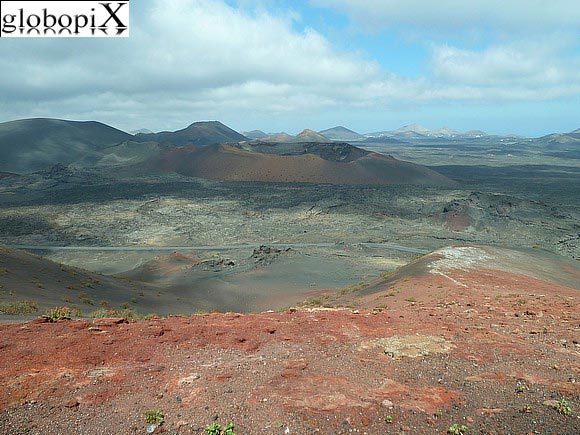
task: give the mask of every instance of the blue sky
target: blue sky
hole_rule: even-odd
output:
[[[461,131],[481,129],[491,133],[516,133],[534,136],[580,128],[580,6],[576,0],[438,0],[167,0],[132,1],[131,36],[128,40],[52,39],[3,39],[0,43],[0,121],[41,116],[74,119],[95,119],[126,130],[149,128],[153,130],[181,128],[197,120],[217,119],[240,131],[254,129],[295,133],[305,128],[320,130],[339,125],[361,132],[395,129],[405,124],[420,123],[428,128],[451,127]]]

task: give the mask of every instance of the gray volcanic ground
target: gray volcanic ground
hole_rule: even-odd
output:
[[[70,273],[44,284],[37,279],[17,289],[9,264],[0,275],[0,303],[34,299],[41,310],[62,300],[87,314],[100,305],[163,314],[218,310],[255,311],[281,308],[343,288],[369,282],[412,261],[416,256],[453,244],[470,245],[477,244],[547,251],[572,259],[580,258],[580,165],[567,154],[554,154],[533,146],[513,145],[509,153],[499,153],[503,146],[488,143],[460,144],[442,141],[426,144],[364,143],[365,149],[428,166],[454,182],[427,186],[392,184],[382,186],[236,181],[210,181],[172,170],[183,165],[184,156],[197,155],[197,148],[161,148],[155,143],[123,142],[69,166],[57,165],[47,170],[24,175],[5,173],[0,177],[0,244],[48,247],[33,251],[51,260],[108,276],[107,280],[91,278],[108,284],[100,290],[81,289]],[[275,162],[294,156],[320,162],[339,165],[359,162],[369,152],[340,144],[332,149],[318,144],[273,144],[249,143],[223,149],[236,159]],[[61,246],[116,248],[79,251],[52,249]],[[222,153],[222,147],[207,148],[199,155]],[[153,173],[147,169],[153,160],[161,163]],[[52,265],[37,266],[36,278]],[[145,289],[142,296],[136,290],[140,285]],[[177,247],[162,252],[158,247]],[[39,284],[49,290],[42,293]],[[287,249],[283,244],[296,244]]]

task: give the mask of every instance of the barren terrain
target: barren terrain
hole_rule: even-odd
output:
[[[580,221],[578,168],[555,156],[551,166],[537,164],[537,155],[526,155],[512,165],[468,152],[463,153],[458,164],[435,168],[458,184],[439,187],[302,184],[208,181],[174,174],[134,175],[94,168],[56,166],[48,171],[0,178],[0,242],[7,245],[33,245],[42,258],[3,248],[0,257],[0,307],[32,301],[37,309],[2,316],[0,347],[0,432],[9,434],[116,433],[203,433],[208,424],[234,424],[236,434],[445,433],[455,424],[468,426],[471,434],[579,434],[579,344]],[[59,304],[77,310],[74,320],[31,319]],[[405,148],[425,165],[425,156],[437,161],[437,150]],[[156,428],[145,422],[146,411],[162,411],[165,421]],[[119,313],[119,319],[101,319],[109,313]],[[126,320],[148,314],[148,320]]]
[[[383,304],[370,303],[363,288],[350,293],[351,301],[360,300],[364,309],[301,308],[279,313],[246,314],[208,314],[127,323],[123,318],[50,322],[42,321],[0,326],[2,356],[0,363],[0,430],[4,433],[146,433],[145,413],[149,410],[162,411],[165,420],[154,433],[201,434],[208,425],[234,423],[236,434],[368,433],[444,433],[454,424],[467,426],[470,433],[501,434],[507,433],[576,434],[580,430],[579,347],[579,322],[578,289],[521,273],[502,272],[507,257],[517,260],[518,253],[482,247],[449,247],[418,261],[412,271],[374,284],[373,299],[382,296]],[[532,254],[528,267],[548,261],[565,275],[578,278],[579,269]],[[474,257],[485,257],[485,268],[478,267]]]

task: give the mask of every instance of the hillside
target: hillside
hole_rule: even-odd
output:
[[[144,313],[154,312],[157,308],[156,293],[145,285],[140,284],[139,287],[127,280],[122,280],[89,272],[84,270],[62,265],[32,254],[22,251],[0,246],[0,319],[6,320],[12,318],[9,311],[20,309],[26,311],[19,314],[33,317],[44,313],[49,309],[59,306],[67,305],[72,308],[76,307],[85,314],[104,307],[108,307],[120,310],[123,304]],[[30,300],[31,304],[25,302]]]
[[[394,134],[404,134],[415,133],[423,136],[427,136],[431,134],[430,130],[418,124],[410,124],[412,125],[407,125],[393,131]]]
[[[578,434],[579,382],[578,353],[580,349],[575,328],[579,321],[578,288],[508,270],[513,266],[529,268],[520,252],[471,246],[444,248],[422,259],[381,283],[385,292],[366,292],[368,284],[345,289],[337,295],[350,297],[350,308],[323,308],[318,305],[333,298],[323,294],[309,300],[306,307],[277,312],[249,314],[217,313],[129,322],[121,318],[50,322],[40,319],[29,323],[0,325],[0,432],[8,434],[32,432],[47,433],[161,433],[200,434],[211,424],[233,424],[236,434],[368,433],[447,433],[455,424],[472,433],[544,433]],[[555,258],[547,259],[531,253],[531,261],[547,261],[569,275],[578,277],[578,266],[568,266]],[[158,410],[164,417],[160,427],[150,426],[144,418],[148,410]]]
[[[365,139],[365,136],[355,132],[342,126],[338,126],[336,127],[321,131],[318,133],[329,139],[335,141],[346,141],[344,142],[353,141],[360,141]]]
[[[361,142],[367,143],[371,143],[392,144],[406,144],[407,142],[387,136],[381,136],[377,137],[371,137],[367,138]]]
[[[263,139],[268,137],[268,134],[260,130],[253,130],[246,132],[242,132],[242,136],[243,135],[249,139],[254,140],[259,139]]]
[[[520,142],[517,145],[523,148],[536,149],[549,155],[557,156],[561,158],[570,159],[580,159],[580,134],[572,132],[573,133],[561,134],[553,134]]]
[[[58,163],[66,165],[88,155],[97,154],[104,148],[134,138],[129,134],[109,126],[95,121],[81,122],[38,118],[13,121],[0,124],[0,152],[2,156],[0,163],[0,171],[22,173],[27,173],[41,170]]]
[[[224,145],[217,145],[205,147],[187,147],[166,149],[158,156],[149,160],[143,167],[146,171],[153,170],[178,173],[184,175],[215,180],[312,183],[345,184],[413,184],[446,185],[452,184],[451,180],[424,166],[397,160],[392,157],[365,151],[347,144],[334,143],[326,144],[297,144],[297,148],[290,148],[285,144],[268,145],[252,147],[248,145],[249,149]]]
[[[561,288],[569,289],[562,293],[572,295],[580,289],[580,268],[575,261],[546,251],[535,249],[510,249],[487,246],[452,246],[435,251],[401,268],[393,274],[377,281],[357,292],[340,296],[329,304],[336,305],[348,304],[356,301],[357,305],[371,309],[376,306],[403,283],[411,278],[414,282],[413,286],[404,286],[407,296],[431,304],[437,303],[441,296],[428,290],[436,284],[450,285],[458,289],[465,288],[486,292],[492,288],[500,294],[508,293],[519,289],[524,290],[526,285],[536,289]]]
[[[190,144],[205,146],[214,144],[231,143],[235,143],[249,139],[218,121],[208,121],[206,122],[196,122],[185,128],[177,131],[171,132],[167,131],[158,133],[146,134],[139,134],[135,137],[142,142],[155,142],[177,146],[182,146]]]

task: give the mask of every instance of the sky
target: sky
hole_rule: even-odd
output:
[[[199,120],[218,120],[239,131],[296,132],[309,128],[317,131],[341,125],[362,133],[391,130],[416,122],[430,129],[448,127],[463,131],[480,129],[492,134],[513,133],[534,136],[580,129],[580,2],[574,0],[333,0],[131,0],[130,38],[0,39],[0,122],[23,118],[46,117],[79,120],[97,120],[127,131],[145,128],[155,131],[179,129]]]

